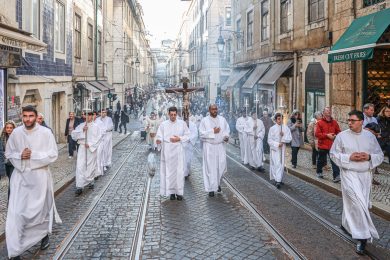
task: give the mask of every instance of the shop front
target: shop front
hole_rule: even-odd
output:
[[[315,62],[309,63],[305,73],[305,112],[304,116],[305,116],[304,120],[306,127],[310,122],[313,117],[316,111],[322,111],[325,107],[326,102],[325,95],[325,72],[320,62]]]

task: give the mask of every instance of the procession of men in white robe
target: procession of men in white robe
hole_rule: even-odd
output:
[[[105,132],[104,133],[102,141],[104,149],[103,150],[102,160],[102,164],[104,168],[103,170],[106,171],[108,167],[110,167],[112,163],[112,147],[113,149],[112,140],[113,136],[112,132],[114,128],[114,125],[111,117],[107,116],[107,114],[105,110],[104,109],[101,116],[96,119],[103,123],[101,123]]]
[[[263,141],[265,134],[265,128],[263,123],[259,118],[258,120],[255,111],[247,122],[247,126],[246,128],[251,131],[247,131],[247,146],[249,147],[248,158],[249,165],[253,168],[261,171],[265,170],[262,168],[264,159],[263,148]]]
[[[248,119],[245,112],[243,112],[242,116],[237,119],[236,124],[236,129],[238,133],[240,148],[241,159],[242,163],[247,164],[248,162],[246,153],[247,149],[246,147],[247,143],[247,136],[245,131]]]
[[[194,148],[196,144],[198,137],[198,131],[197,127],[195,123],[191,121],[189,121],[189,125],[190,135],[189,141],[184,143],[185,155],[185,165],[184,176],[187,177],[190,175],[191,163],[193,155]]]

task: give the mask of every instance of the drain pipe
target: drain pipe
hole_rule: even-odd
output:
[[[297,72],[298,68],[297,51],[294,51],[294,55],[293,80],[293,85],[292,89],[293,99],[292,109],[297,109],[297,100],[299,96],[299,89],[297,86]]]

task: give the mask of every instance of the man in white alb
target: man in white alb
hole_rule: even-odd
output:
[[[5,153],[5,157],[11,162],[14,167],[10,181],[10,189],[12,190],[9,200],[5,231],[8,256],[15,259],[20,259],[20,255],[37,243],[41,240],[41,251],[49,247],[49,235],[52,231],[53,219],[54,217],[57,223],[61,223],[55,206],[52,176],[49,169],[49,165],[57,160],[58,154],[58,150],[55,139],[51,130],[36,123],[37,111],[31,106],[27,106],[22,109],[22,115],[23,125],[14,129],[7,142]]]
[[[275,180],[275,184],[278,189],[281,187],[282,181],[284,174],[285,152],[287,143],[291,142],[292,138],[289,128],[282,123],[283,117],[280,113],[275,113],[274,119],[276,124],[271,127],[268,134],[268,143],[270,147],[270,180]]]
[[[213,104],[209,106],[209,111],[210,115],[202,119],[199,129],[199,133],[203,146],[203,174],[205,190],[208,192],[210,197],[214,197],[216,191],[220,192],[221,190],[220,184],[223,176],[227,169],[226,152],[226,144],[229,140],[230,128],[225,118],[218,115],[218,109],[217,105]]]
[[[183,144],[189,140],[190,132],[185,121],[177,119],[177,107],[170,107],[168,110],[169,120],[162,122],[157,131],[156,142],[159,147],[161,144],[160,173],[160,194],[163,196],[170,196],[170,200],[174,200],[176,199],[180,201],[183,199],[184,189],[184,171],[185,157]]]
[[[252,169],[256,169],[260,171],[260,172],[264,172],[265,171],[263,167],[263,141],[265,134],[265,128],[263,123],[259,118],[258,120],[257,115],[255,111],[251,113],[251,118],[249,118],[248,123],[249,127],[251,130],[248,134],[249,145],[251,154],[249,164],[250,165]]]
[[[188,142],[184,143],[185,155],[185,166],[184,175],[186,179],[190,176],[191,162],[192,160],[194,147],[198,138],[198,130],[195,123],[189,120],[189,123],[190,137]]]
[[[242,116],[237,119],[236,123],[236,127],[238,134],[240,145],[241,162],[245,164],[245,160],[246,154],[245,156],[246,148],[246,144],[245,133],[244,131],[246,123],[248,119],[245,111],[242,111]],[[247,161],[246,163],[248,163]]]
[[[337,135],[331,148],[330,153],[331,159],[340,167],[341,175],[341,186],[343,202],[342,223],[342,228],[350,234],[353,238],[358,240],[356,251],[359,254],[364,254],[367,239],[379,238],[378,233],[372,221],[369,211],[371,205],[370,198],[372,171],[383,162],[384,156],[375,136],[367,130],[363,129],[364,116],[362,112],[354,110],[349,113],[348,125],[349,129],[344,131]]]
[[[107,111],[108,110],[104,109],[101,112],[101,116],[97,118],[98,122],[105,127],[101,130],[105,131],[102,140],[103,148],[102,155],[102,159],[103,169],[105,172],[112,163],[112,133],[114,126],[113,122],[111,118],[112,117],[107,116]]]

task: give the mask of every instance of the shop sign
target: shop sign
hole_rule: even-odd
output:
[[[22,54],[21,49],[0,44],[0,67],[8,67],[6,68],[13,67],[20,67],[22,63]]]

